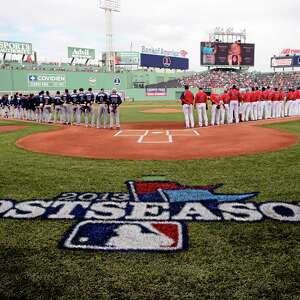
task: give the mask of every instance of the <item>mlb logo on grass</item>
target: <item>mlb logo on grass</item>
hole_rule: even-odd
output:
[[[86,221],[76,225],[70,236],[67,237],[62,246],[69,249],[109,251],[152,251],[167,252],[171,251],[182,250],[186,247],[186,243],[185,239],[186,235],[186,228],[183,224],[176,222],[116,222]]]

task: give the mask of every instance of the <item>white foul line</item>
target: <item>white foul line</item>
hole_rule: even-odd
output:
[[[200,136],[199,132],[198,132],[195,130],[192,131],[198,136]]]
[[[113,136],[115,137],[119,136],[123,131],[120,131],[118,132]]]
[[[139,141],[138,139],[138,143],[142,143],[143,139],[149,134],[149,130],[148,130],[143,134],[145,135],[140,136]]]

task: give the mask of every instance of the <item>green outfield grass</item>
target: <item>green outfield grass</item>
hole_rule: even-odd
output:
[[[175,254],[112,254],[62,250],[58,248],[58,243],[66,231],[74,223],[65,221],[21,221],[0,219],[0,299],[300,299],[300,226],[269,221],[253,224],[217,223],[189,223],[190,250]],[[16,140],[31,133],[56,129],[52,126],[1,120],[0,125],[13,125],[26,124],[26,128],[18,132],[0,133],[0,198],[22,200],[51,198],[63,192],[77,191],[88,192],[127,191],[124,182],[131,179],[136,180],[148,175],[159,175],[186,185],[226,184],[218,192],[239,193],[260,191],[257,201],[300,201],[300,148],[299,144],[275,153],[211,160],[177,161],[123,161],[97,160],[52,156],[27,152],[14,146]],[[163,115],[141,114],[139,105],[158,107],[158,103],[138,103],[124,105],[122,112],[122,122],[153,121],[183,121],[182,114]],[[270,127],[291,132],[300,138],[300,121],[269,125]],[[163,103],[162,107],[170,103]]]

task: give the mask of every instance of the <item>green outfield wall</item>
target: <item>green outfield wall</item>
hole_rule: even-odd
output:
[[[125,92],[125,95],[136,100],[162,100],[175,99],[180,90],[176,89],[169,89],[167,92],[167,96],[161,97],[146,96],[145,88],[134,88],[141,84],[145,85],[160,83],[190,75],[190,73],[163,73],[140,71],[117,73],[73,72],[66,71],[36,70],[26,70],[2,69],[0,72],[0,94],[7,93],[22,92],[24,93],[35,92],[43,90],[53,92],[58,90],[62,91],[66,88],[70,89],[77,89],[81,87],[85,89],[92,88],[95,90],[103,89],[110,90],[115,87],[117,90]]]

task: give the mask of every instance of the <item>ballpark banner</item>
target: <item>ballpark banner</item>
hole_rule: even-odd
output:
[[[298,55],[297,55],[293,57],[293,66],[296,67],[300,67],[300,56]]]
[[[73,192],[63,193],[53,199],[20,201],[6,199],[0,200],[0,219],[63,221],[78,222],[69,229],[58,245],[62,248],[71,250],[111,252],[121,251],[160,252],[174,252],[188,249],[188,236],[187,223],[192,222],[231,222],[248,224],[266,221],[270,221],[296,224],[300,224],[300,201],[290,202],[275,201],[263,202],[250,201],[260,193],[255,192],[235,194],[224,194],[215,192],[222,184],[198,186],[187,186],[171,181],[127,181],[128,192]]]
[[[146,96],[167,96],[167,88],[146,88]]]
[[[30,43],[17,42],[7,41],[0,41],[0,53],[18,54],[25,55],[32,55],[32,44]]]
[[[188,58],[174,57],[167,56],[153,55],[141,53],[141,61],[140,66],[143,67],[159,68],[170,69],[188,70],[189,68],[189,60]]]
[[[293,67],[293,58],[291,57],[274,57],[272,58],[271,59],[271,67],[274,68]]]
[[[95,49],[82,48],[72,47],[68,47],[68,58],[73,58],[90,59],[95,59]]]
[[[139,52],[116,52],[115,55],[115,64],[118,65],[139,65],[140,56]]]
[[[34,73],[30,73],[27,75],[28,83],[28,87],[31,88],[65,88],[66,84],[66,75],[64,74],[58,74],[60,75],[54,74]]]

